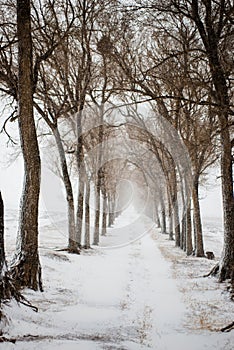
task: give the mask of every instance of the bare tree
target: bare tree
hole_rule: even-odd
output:
[[[220,263],[213,271],[217,273],[219,270],[219,280],[222,281],[229,278],[234,279],[234,209],[233,186],[232,153],[230,130],[231,117],[233,113],[231,106],[230,100],[232,84],[230,78],[234,69],[230,65],[230,56],[231,54],[229,42],[233,34],[232,28],[233,20],[233,6],[229,1],[223,0],[219,2],[211,0],[206,1],[192,0],[188,2],[170,0],[156,5],[149,1],[147,3],[152,9],[161,11],[161,13],[170,13],[178,18],[186,18],[190,23],[194,23],[199,34],[208,61],[213,87],[211,98],[216,103],[218,121],[219,121],[221,149],[221,164],[222,186],[224,229],[224,244],[222,257]]]
[[[32,40],[31,31],[30,4],[30,0],[17,0],[17,23],[18,45],[18,63],[19,67],[18,82],[18,92],[19,110],[18,115],[22,152],[24,160],[24,169],[25,173],[23,194],[22,195],[20,211],[20,218],[17,242],[17,251],[11,268],[13,278],[23,287],[28,287],[35,290],[40,289],[42,292],[41,267],[38,252],[38,206],[40,187],[40,158],[33,112],[33,85],[32,62]]]

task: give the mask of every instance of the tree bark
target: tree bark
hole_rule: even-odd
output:
[[[161,202],[161,232],[164,234],[166,234],[166,217],[165,206],[163,202]]]
[[[96,187],[95,200],[95,213],[94,230],[94,236],[93,243],[94,245],[98,245],[99,244],[99,240],[100,222],[100,191],[100,186],[99,175],[98,177],[98,182]]]
[[[186,251],[186,216],[183,216],[181,226],[180,244],[180,248],[185,251]]]
[[[40,289],[42,292],[41,268],[38,251],[38,207],[40,188],[40,170],[41,168],[39,150],[33,112],[33,85],[32,62],[32,44],[31,29],[30,6],[30,0],[17,0],[17,24],[18,46],[18,103],[19,111],[18,115],[21,146],[24,162],[24,183],[23,192],[21,200],[19,226],[17,240],[17,248],[11,269],[13,277],[20,287],[27,287],[36,290]]]
[[[168,203],[169,209],[169,239],[171,240],[175,239],[173,237],[173,213],[171,205],[171,203],[170,198]]]
[[[195,177],[193,184],[192,196],[193,198],[194,217],[195,229],[196,234],[195,237],[196,244],[195,245],[195,253],[196,257],[204,257],[204,252],[203,239],[202,228],[200,210],[199,196],[198,189],[198,179]]]
[[[108,220],[108,227],[111,227],[112,224],[113,226],[114,222],[114,198],[113,200],[112,196],[109,195],[108,198],[108,211],[109,215]]]
[[[0,275],[2,275],[2,271],[5,261],[5,256],[4,239],[4,204],[1,193],[0,191]]]
[[[84,243],[84,247],[85,249],[89,249],[90,247],[90,208],[89,204],[90,200],[90,184],[88,180],[86,180],[85,189],[85,232]]]
[[[191,201],[189,201],[186,213],[186,252],[187,256],[191,255],[193,251],[192,238],[192,231],[191,214]]]
[[[107,232],[107,197],[105,193],[104,195],[103,202],[103,206],[102,221],[102,235],[105,236]]]
[[[100,113],[99,119],[100,125],[99,124],[98,141],[98,148],[97,167],[97,171],[98,169],[97,176],[97,181],[96,190],[95,203],[96,209],[95,213],[94,234],[94,239],[93,243],[94,245],[98,245],[99,244],[100,224],[100,218],[101,212],[100,214],[101,200],[101,187],[103,175],[101,164],[102,160],[103,139],[104,135],[103,124],[103,119],[104,113],[103,106],[101,106],[100,109],[99,113]]]
[[[84,174],[85,170],[84,168],[84,164],[81,164],[79,170],[79,190],[78,197],[77,212],[76,219],[77,217],[76,228],[76,238],[78,246],[79,247],[81,247],[82,233],[83,222],[84,212],[85,207],[84,204],[84,186],[85,188],[84,179]]]
[[[221,36],[216,32],[216,24],[213,19],[211,2],[209,1],[205,2],[205,15],[203,21],[200,16],[198,0],[192,0],[192,11],[193,19],[196,24],[205,48],[209,63],[212,79],[216,93],[215,98],[219,106],[219,120],[221,131],[221,165],[222,187],[223,210],[224,222],[224,244],[222,256],[220,263],[219,274],[219,280],[222,281],[229,278],[234,279],[234,208],[233,185],[232,153],[231,148],[231,143],[229,127],[229,113],[230,107],[228,89],[225,73],[224,69],[220,60],[218,44]],[[220,2],[219,12],[220,16],[219,23],[224,26],[225,7]]]
[[[181,235],[180,231],[179,214],[178,210],[178,206],[177,199],[175,203],[174,202],[173,211],[174,222],[175,236],[175,245],[176,247],[180,247],[180,235]]]
[[[63,178],[62,177],[65,188],[67,204],[68,216],[68,251],[71,253],[79,253],[79,250],[77,248],[77,243],[75,233],[75,228],[74,205],[74,199],[72,185],[71,183],[67,165],[66,157],[64,149],[60,135],[57,127],[53,127],[52,129],[56,142],[59,154],[62,172]]]

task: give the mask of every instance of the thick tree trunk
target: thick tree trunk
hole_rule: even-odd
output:
[[[233,186],[232,174],[231,151],[231,145],[229,131],[226,123],[221,126],[222,130],[221,134],[222,152],[221,164],[222,184],[223,209],[224,215],[224,244],[220,266],[219,277],[220,281],[231,278],[232,281],[234,281],[234,209]]]
[[[89,207],[90,199],[90,184],[88,180],[86,181],[85,190],[85,232],[84,243],[84,247],[85,249],[89,249],[90,247],[90,205]]]
[[[217,35],[217,27],[213,19],[211,2],[205,2],[205,14],[203,22],[199,12],[199,4],[197,0],[192,0],[192,6],[193,18],[196,24],[205,48],[209,63],[212,79],[215,89],[215,98],[219,107],[219,118],[221,133],[221,164],[222,186],[223,209],[224,223],[224,246],[219,268],[219,277],[220,281],[230,278],[234,281],[234,208],[233,185],[232,155],[231,148],[231,144],[229,128],[229,112],[230,108],[228,87],[226,79],[226,75],[220,59],[219,50],[219,44],[221,36]],[[219,11],[220,15],[219,22],[221,25],[221,30],[225,22],[225,16],[227,16],[224,9],[224,4],[220,3]]]
[[[196,232],[195,239],[196,244],[195,245],[195,256],[198,257],[204,257],[204,251],[203,240],[202,227],[200,211],[199,195],[198,190],[198,180],[199,179],[195,178],[193,184],[192,196],[193,200],[194,215],[195,231]]]
[[[38,252],[38,207],[40,188],[40,158],[33,112],[33,85],[32,62],[32,46],[31,29],[30,6],[30,0],[17,0],[17,23],[18,45],[18,65],[19,69],[18,80],[18,98],[19,112],[18,116],[21,147],[24,160],[24,185],[20,208],[20,216],[17,243],[17,249],[12,266],[12,275],[20,287],[27,287],[35,290],[39,289],[42,290],[41,273],[41,267]]]

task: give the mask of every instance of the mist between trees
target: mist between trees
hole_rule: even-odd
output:
[[[6,265],[4,249],[4,221],[3,204],[1,200],[0,235],[1,301],[13,297],[22,301],[19,290],[24,287],[43,291],[40,261],[38,250],[38,206],[40,187],[41,151],[45,154],[46,165],[63,181],[67,209],[68,237],[66,251],[79,255],[81,249],[89,249],[91,245],[99,245],[100,236],[108,234],[106,228],[114,223],[115,219],[122,211],[130,193],[123,195],[124,189],[119,183],[127,181],[137,189],[134,201],[136,207],[143,203],[143,210],[170,239],[188,255],[205,257],[199,199],[199,186],[207,169],[216,163],[220,164],[222,185],[224,229],[224,244],[222,257],[218,265],[214,266],[212,273],[218,275],[219,281],[229,280],[234,284],[234,210],[232,165],[233,161],[233,63],[232,59],[233,37],[233,7],[228,0],[219,1],[134,1],[129,4],[125,1],[67,0],[60,1],[42,0],[18,0],[16,4],[11,1],[5,0],[1,2],[0,19],[0,80],[1,102],[8,111],[1,116],[2,129],[17,152],[19,146],[8,132],[8,123],[18,123],[21,150],[24,161],[25,180],[21,202],[16,252],[10,265]],[[95,214],[92,221],[90,210],[92,206]]]

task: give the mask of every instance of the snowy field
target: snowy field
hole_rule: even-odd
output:
[[[186,256],[180,249],[174,248],[174,242],[169,241],[167,235],[161,235],[159,230],[155,228],[150,220],[142,215],[136,219],[136,213],[129,209],[116,219],[115,227],[108,229],[108,236],[102,239],[101,247],[82,252],[80,256],[71,255],[57,250],[66,246],[67,240],[64,225],[64,219],[59,213],[42,213],[40,219],[40,253],[43,270],[44,293],[27,290],[23,293],[39,310],[38,314],[25,306],[18,306],[14,301],[4,308],[10,322],[5,330],[7,338],[16,338],[16,343],[0,343],[0,349],[30,350],[35,349],[45,350],[56,349],[78,349],[85,350],[106,349],[136,350],[140,349],[167,350],[232,350],[234,341],[234,331],[223,333],[218,330],[233,321],[234,305],[229,299],[225,289],[225,284],[218,284],[215,278],[201,278],[214,265],[214,261]],[[222,240],[222,224],[213,218],[204,221],[205,249],[214,251],[217,260],[221,254]],[[14,250],[17,219],[17,212],[12,210],[6,213],[6,248],[9,259]],[[106,248],[125,241],[130,243],[117,248]],[[117,238],[119,232],[127,237],[119,242]]]

